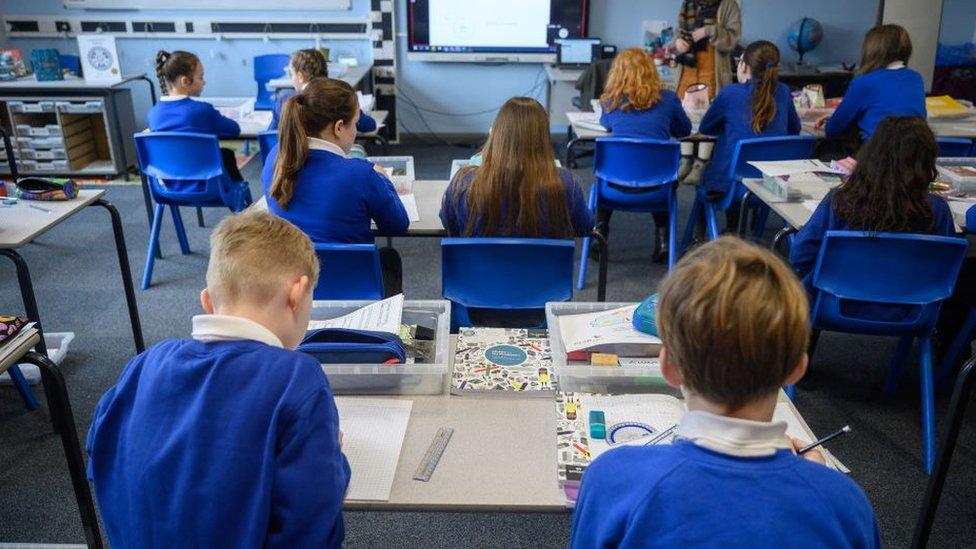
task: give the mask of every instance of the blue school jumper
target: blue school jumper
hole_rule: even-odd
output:
[[[615,448],[600,455],[585,471],[574,514],[571,547],[575,549],[671,547],[703,547],[746,548],[791,546],[872,548],[882,546],[870,504],[854,482],[837,472],[794,455],[790,450],[782,449],[763,457],[737,457],[709,450],[681,439],[670,445]]]
[[[451,237],[464,236],[468,221],[468,207],[467,200],[468,192],[476,174],[476,170],[467,170],[457,175],[448,187],[442,200],[442,206],[440,212],[440,219]],[[587,236],[593,227],[593,218],[587,207],[581,186],[570,172],[560,167],[559,174],[564,187],[569,215],[572,226],[572,232],[577,236]],[[563,238],[561,233],[548,233],[547,228],[543,226],[541,230],[543,237],[554,238]],[[548,204],[540,203],[539,207],[542,211],[541,220],[547,219]],[[474,236],[480,235],[477,227]],[[517,234],[500,236],[522,236]]]
[[[873,133],[878,123],[886,116],[918,116],[926,119],[925,91],[923,78],[919,73],[907,67],[893,69],[880,69],[857,77],[852,80],[842,102],[827,122],[824,128],[827,138],[836,138],[846,133],[851,127],[856,125],[862,135],[862,139],[867,140]]]
[[[741,139],[790,135],[798,135],[801,129],[801,122],[793,104],[791,95],[786,85],[779,84],[774,95],[776,110],[773,120],[758,134],[752,130],[752,93],[755,86],[751,83],[729,85],[722,88],[699,124],[699,133],[716,136],[717,140],[714,147],[711,159],[703,175],[704,183],[718,190],[726,190],[731,182],[729,172],[736,145]]]
[[[149,111],[147,120],[150,131],[157,132],[163,132],[167,131],[180,132],[212,134],[220,138],[231,138],[239,136],[241,131],[238,123],[224,116],[211,104],[188,97],[172,101],[164,100],[159,102]]]
[[[345,533],[341,509],[351,470],[338,445],[338,415],[328,382],[318,362],[308,355],[247,339],[217,341],[165,340],[130,361],[112,388],[98,402],[88,439],[89,471],[110,543],[118,547],[340,547]]]
[[[692,125],[677,96],[674,92],[667,90],[662,90],[660,100],[649,108],[642,110],[631,110],[625,111],[619,108],[609,112],[604,111],[600,118],[600,124],[610,130],[615,137],[629,137],[648,138],[660,140],[667,140],[673,137],[681,138],[691,134]]]
[[[284,106],[286,100],[297,93],[292,89],[290,90],[282,90],[278,92],[278,97],[275,102],[272,109],[272,120],[267,130],[277,130],[279,125]],[[377,130],[377,126],[376,120],[364,112],[360,110],[360,117],[357,123],[356,128],[358,133],[369,133]]]
[[[330,151],[314,149],[309,150],[308,158],[296,181],[293,196],[287,207],[283,208],[269,195],[279,147],[275,146],[270,152],[262,174],[262,179],[269,210],[294,224],[317,243],[374,243],[375,239],[371,229],[371,220],[375,221],[380,231],[386,235],[406,234],[409,223],[408,215],[391,182],[375,171],[371,163],[362,159],[345,158]]]
[[[830,230],[856,230],[839,217],[833,207],[833,190],[820,203],[808,221],[797,233],[794,237],[790,252],[790,261],[794,269],[801,278],[809,293],[813,294],[815,290],[812,285],[813,272],[826,232]],[[929,227],[919,225],[915,228],[917,233],[944,236],[956,236],[955,226],[950,208],[944,200],[937,196],[929,194],[929,202],[933,215],[933,225]]]

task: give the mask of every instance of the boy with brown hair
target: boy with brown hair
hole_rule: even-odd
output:
[[[132,360],[97,406],[88,439],[89,469],[110,542],[119,547],[225,546],[230,547],[340,547],[344,534],[341,506],[350,476],[349,464],[341,452],[337,410],[327,380],[316,359],[294,350],[306,331],[320,268],[311,241],[292,224],[268,212],[250,211],[224,219],[213,232],[206,287],[200,295],[205,315],[194,316],[192,340],[165,340]]]
[[[729,236],[704,245],[685,256],[660,286],[657,324],[663,343],[661,366],[666,381],[683,392],[687,410],[672,445],[616,448],[601,455],[585,472],[574,516],[572,547],[685,547],[696,546],[751,547],[797,545],[824,547],[880,547],[879,533],[870,503],[854,482],[824,465],[819,451],[797,456],[794,452],[804,443],[785,437],[786,423],[772,421],[780,387],[800,381],[809,362],[806,352],[810,331],[806,293],[788,267],[770,252]]]

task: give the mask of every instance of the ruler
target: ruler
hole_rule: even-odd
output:
[[[429,481],[455,430],[449,427],[441,427],[435,435],[429,447],[425,453],[420,464],[413,477],[415,480],[424,481]]]

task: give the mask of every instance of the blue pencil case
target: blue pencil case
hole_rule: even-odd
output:
[[[322,364],[403,364],[406,358],[403,343],[397,335],[381,332],[335,328],[323,328],[309,331],[297,349],[311,355]]]

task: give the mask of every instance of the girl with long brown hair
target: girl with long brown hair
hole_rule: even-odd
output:
[[[196,54],[179,50],[171,52],[159,50],[156,57],[156,72],[163,95],[158,103],[151,108],[147,116],[147,121],[150,131],[157,132],[165,131],[212,134],[223,139],[237,138],[240,134],[240,127],[238,123],[224,116],[210,103],[195,100],[202,94],[205,85],[203,64]],[[222,159],[225,170],[233,181],[243,181],[237,164],[236,155],[231,149],[221,148]]]
[[[515,96],[504,104],[495,119],[483,151],[481,166],[464,168],[456,174],[443,197],[440,217],[450,236],[511,236],[557,238],[569,238],[588,235],[593,224],[579,184],[569,171],[556,167],[550,136],[549,119],[543,107],[533,98]]]
[[[663,88],[651,55],[641,48],[632,48],[622,51],[615,59],[603,94],[600,98],[602,109],[600,124],[612,132],[615,137],[635,137],[662,140],[685,137],[691,133],[692,125],[676,93]],[[668,232],[668,211],[653,212],[657,236],[656,259],[662,259],[667,252]],[[614,186],[610,184],[607,191],[611,200],[618,203],[640,200],[645,191]],[[597,229],[606,237],[609,232],[609,223],[613,210],[600,207],[597,212]],[[594,255],[600,253],[591,245]]]
[[[742,139],[800,134],[801,123],[794,107],[789,89],[779,81],[780,65],[780,52],[774,44],[768,41],[762,40],[752,43],[747,47],[737,65],[739,83],[723,88],[704,116],[699,126],[701,134],[717,136],[711,161],[704,172],[703,183],[715,191],[728,192],[732,182],[729,176],[731,161],[737,143]]]
[[[281,90],[277,93],[277,97],[272,110],[272,121],[267,129],[274,130],[279,127],[281,116],[285,102],[296,93],[300,93],[312,78],[328,77],[328,62],[320,49],[308,48],[292,52],[287,69],[294,90]],[[374,119],[360,110],[360,115],[356,125],[357,132],[362,133],[374,132],[378,127]]]
[[[887,116],[916,116],[926,118],[924,81],[920,74],[906,66],[912,54],[912,43],[907,30],[898,25],[888,24],[872,28],[866,35],[862,46],[861,61],[857,76],[851,82],[841,103],[833,114],[818,121],[817,126],[823,126],[826,136],[830,138],[840,137],[855,129],[863,140],[869,139],[880,121]]]
[[[359,115],[358,101],[352,86],[342,81],[316,77],[301,92],[289,98],[285,104],[279,134],[279,143],[270,151],[263,170],[262,179],[269,209],[294,224],[317,243],[374,243],[371,221],[386,235],[405,234],[409,224],[407,213],[392,184],[382,171],[366,160],[346,157],[356,138],[356,120]],[[380,258],[384,273],[386,293],[392,295],[400,292],[402,273],[400,258],[392,248],[380,249]]]
[[[856,167],[847,181],[822,201],[808,222],[796,235],[789,260],[812,292],[812,273],[826,230],[860,230],[874,232],[906,232],[951,236],[955,234],[955,227],[949,207],[943,199],[929,192],[929,185],[936,177],[937,143],[925,120],[918,117],[887,117],[879,124],[871,138],[858,150]]]

